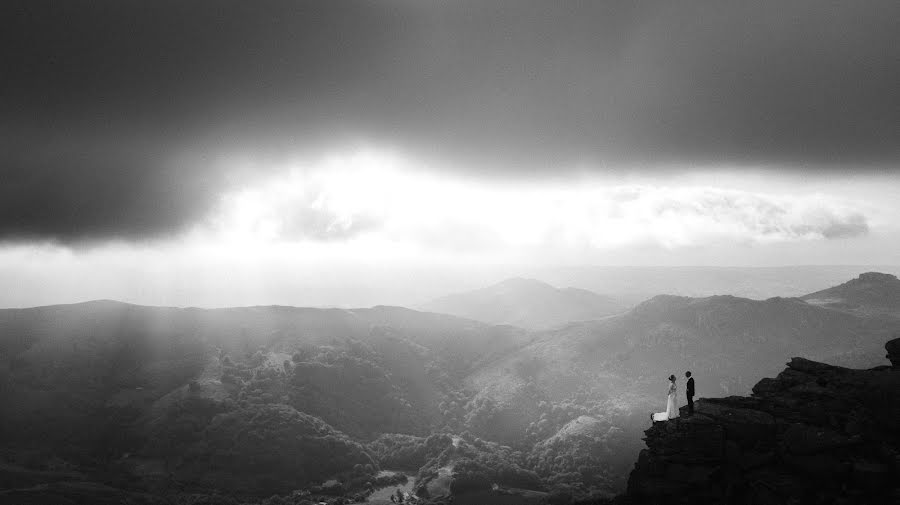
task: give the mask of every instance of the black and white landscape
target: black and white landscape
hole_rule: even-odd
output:
[[[535,502],[610,497],[621,491],[640,450],[648,416],[663,396],[660,370],[691,370],[698,379],[701,397],[745,396],[760,379],[777,376],[790,356],[802,356],[826,363],[864,369],[886,364],[884,344],[900,331],[900,305],[883,303],[900,298],[900,281],[890,274],[866,273],[849,282],[806,297],[756,300],[723,295],[695,298],[662,294],[623,312],[584,321],[584,312],[568,311],[574,318],[551,329],[531,330],[398,307],[327,309],[270,306],[212,309],[156,307],[101,301],[0,311],[2,392],[5,494],[12,499],[52,502],[159,502],[192,500],[251,501],[278,494],[285,500],[326,496],[361,502],[377,486],[405,485],[424,497],[452,497],[461,502]],[[532,308],[534,289],[566,298],[571,290],[556,290],[534,280],[513,279],[502,284],[506,313],[514,313],[513,301]],[[843,293],[839,307],[823,307],[818,293]],[[475,294],[477,302],[494,308],[482,293],[498,291],[495,285]],[[507,495],[489,496],[493,484],[508,488]]]
[[[900,88],[900,3],[877,0],[865,3],[685,1],[536,2],[528,1],[10,1],[0,3],[0,449],[0,503],[178,505],[460,505],[897,503],[900,496]],[[686,407],[685,374],[696,382],[694,411]]]

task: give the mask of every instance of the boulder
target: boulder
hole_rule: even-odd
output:
[[[900,338],[896,338],[884,344],[887,351],[887,357],[891,362],[894,369],[900,369]]]

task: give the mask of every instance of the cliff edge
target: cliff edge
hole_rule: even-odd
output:
[[[696,402],[695,415],[687,418],[685,408],[678,419],[657,423],[645,432],[647,448],[642,451],[630,476],[624,502],[636,504],[719,503],[738,504],[843,503],[900,503],[900,338],[885,344],[893,366],[882,366],[867,370],[857,370],[828,365],[800,358],[792,358],[786,369],[773,379],[767,377],[754,386],[752,396],[702,399]]]

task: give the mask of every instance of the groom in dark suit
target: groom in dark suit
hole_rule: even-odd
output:
[[[687,371],[684,375],[688,378],[686,388],[686,393],[688,405],[688,414],[693,416],[694,412],[694,406],[693,397],[695,393],[695,389],[694,380],[691,376],[691,372]]]

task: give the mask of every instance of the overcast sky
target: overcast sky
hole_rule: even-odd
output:
[[[853,2],[793,1],[450,2],[426,1],[337,2],[117,1],[51,2],[31,0],[0,5],[0,282],[28,285],[27,296],[0,295],[0,306],[76,300],[103,294],[79,286],[117,286],[107,296],[159,304],[169,299],[163,279],[177,277],[182,285],[202,284],[227,272],[241,272],[235,290],[255,282],[254,292],[266,293],[268,279],[291,276],[308,280],[326,272],[406,267],[455,269],[489,265],[626,264],[669,265],[894,264],[900,248],[900,1]],[[216,305],[219,299],[180,297],[178,303]]]

